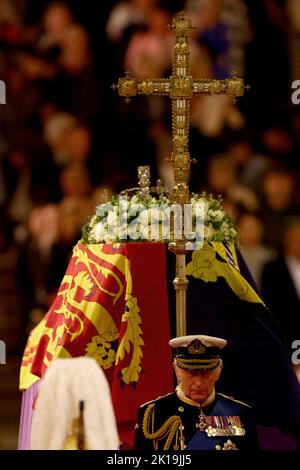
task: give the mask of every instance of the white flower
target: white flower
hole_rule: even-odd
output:
[[[116,211],[112,211],[108,214],[107,218],[107,222],[109,226],[114,225],[112,226],[116,226],[117,222],[117,216]]]
[[[109,212],[114,211],[114,207],[115,207],[112,203],[112,202],[109,203],[101,204],[96,207],[96,215],[102,217],[106,216]]]
[[[226,221],[222,223],[221,230],[222,232],[226,238],[229,237],[230,233],[229,226],[227,222]]]
[[[129,226],[128,229],[128,234],[129,238],[135,241],[135,240],[139,240],[141,237],[140,226],[136,221],[132,221]]]
[[[208,213],[209,207],[209,203],[206,201],[204,201],[204,217],[206,220]]]
[[[192,216],[195,220],[196,216],[198,219],[199,217],[204,218],[206,213],[207,213],[207,207],[205,213],[205,204],[203,201],[197,200],[192,206]]]
[[[111,237],[113,236],[109,233],[105,233],[103,238],[106,243],[109,243],[114,241],[115,237]]]
[[[219,221],[223,220],[224,216],[225,215],[223,211],[219,209],[220,210],[215,210],[209,209],[208,211],[208,215],[214,219],[214,220]]]
[[[145,239],[149,239],[149,226],[147,225],[141,225],[140,228],[140,238]]]
[[[148,225],[150,221],[150,209],[144,209],[139,215],[138,219],[142,227],[143,226],[148,226]]]
[[[139,200],[139,198],[135,195],[131,198],[130,203],[132,205],[138,204]]]
[[[128,235],[127,226],[128,225],[123,224],[119,226],[119,231],[118,238],[122,240],[126,240]]]
[[[152,208],[151,206],[151,220],[152,222],[156,221],[160,221],[162,217],[162,213],[158,205],[157,207],[157,203],[155,206],[154,204]]]
[[[171,215],[171,214],[170,210],[165,209],[161,211],[161,220],[163,225],[170,225]]]
[[[97,215],[95,214],[92,218],[90,222],[90,225],[92,228],[95,224],[97,220]]]
[[[144,207],[143,205],[134,203],[135,204],[130,204],[128,213],[130,217],[131,216],[138,216],[140,212],[144,209]]]
[[[210,240],[214,234],[214,230],[212,225],[210,222],[209,224],[204,226],[204,238],[208,240]]]
[[[98,222],[94,227],[92,232],[93,232],[94,237],[96,242],[100,242],[103,240],[105,232],[105,228],[103,223],[102,222]]]
[[[118,201],[119,205],[119,210],[121,211],[125,211],[123,212],[127,211],[129,204],[128,198],[124,196],[120,197]]]

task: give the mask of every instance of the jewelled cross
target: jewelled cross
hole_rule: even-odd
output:
[[[190,73],[190,61],[189,38],[191,32],[194,28],[185,12],[180,12],[173,17],[172,24],[167,27],[173,30],[176,36],[172,66],[172,75],[168,78],[146,79],[139,80],[126,71],[126,76],[118,80],[118,85],[112,85],[113,89],[118,89],[119,95],[125,97],[127,102],[136,95],[167,95],[172,101],[172,151],[171,160],[174,166],[174,178],[173,201],[182,207],[189,202],[189,181],[191,160],[188,147],[190,122],[190,100],[195,95],[226,94],[233,102],[238,97],[243,95],[245,87],[243,79],[236,77],[234,73],[230,78],[224,80],[210,79],[194,79]],[[176,292],[176,324],[177,336],[186,335],[186,292],[188,285],[185,264],[186,242],[184,238],[179,238],[169,244],[169,249],[176,254],[176,276],[173,282]]]
[[[113,89],[118,89],[119,95],[125,97],[127,102],[136,95],[168,95],[172,101],[172,153],[171,160],[174,164],[174,201],[182,205],[189,201],[189,190],[188,185],[191,159],[188,148],[190,120],[190,100],[194,95],[205,94],[225,94],[233,100],[243,95],[245,87],[243,79],[237,78],[234,74],[229,78],[224,80],[210,79],[194,79],[190,74],[190,64],[189,35],[194,28],[189,18],[183,11],[174,16],[171,25],[166,26],[174,31],[176,37],[172,69],[172,74],[169,78],[143,79],[139,80],[126,71],[126,76],[119,79],[118,85],[112,85]]]

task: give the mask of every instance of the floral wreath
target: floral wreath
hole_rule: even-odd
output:
[[[166,211],[172,207],[172,202],[164,190],[158,194],[142,194],[138,188],[134,188],[121,192],[120,195],[113,196],[109,202],[97,205],[95,213],[85,225],[82,230],[82,242],[86,244],[111,243],[116,242],[126,243],[131,242],[145,242],[153,241],[149,236],[149,230],[152,222],[157,222],[160,230],[158,238],[154,241],[167,242],[171,241],[162,236],[163,227],[169,222],[166,216]],[[233,221],[223,208],[221,197],[215,198],[211,195],[204,192],[199,195],[194,193],[191,194],[190,205],[192,217],[192,229],[197,231],[196,216],[196,205],[203,204],[203,242],[223,242],[228,243],[237,241],[237,233]],[[138,213],[139,223],[142,223],[142,228],[137,231],[135,226],[133,230],[128,229],[124,232],[126,226],[122,222],[123,212],[127,215],[126,223],[130,225],[135,223],[136,215]]]

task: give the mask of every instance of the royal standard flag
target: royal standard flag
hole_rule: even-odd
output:
[[[54,358],[66,358],[82,356],[94,357],[106,373],[109,383],[121,441],[124,448],[132,446],[134,426],[139,405],[159,394],[168,393],[173,386],[172,361],[168,343],[170,337],[167,288],[165,246],[161,243],[144,245],[144,243],[104,245],[85,245],[79,243],[74,249],[71,260],[53,305],[42,321],[31,333],[23,358],[20,377],[20,388],[25,390],[42,377],[47,367]]]

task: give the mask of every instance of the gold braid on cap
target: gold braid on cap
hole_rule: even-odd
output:
[[[155,450],[158,450],[157,441],[161,440],[167,437],[166,441],[164,445],[163,450],[169,450],[171,444],[174,437],[178,432],[179,428],[181,432],[183,428],[180,417],[175,415],[169,417],[158,430],[154,433],[154,412],[155,404],[153,403],[146,408],[143,419],[142,428],[145,437],[154,441],[154,446]],[[152,432],[150,432],[150,421],[152,422],[151,429]],[[180,441],[185,441],[181,435]],[[177,436],[176,439],[177,442]]]
[[[220,362],[220,359],[218,358],[212,360],[210,359],[190,359],[180,358],[176,357],[176,363],[180,368],[185,369],[210,370],[216,368]]]

